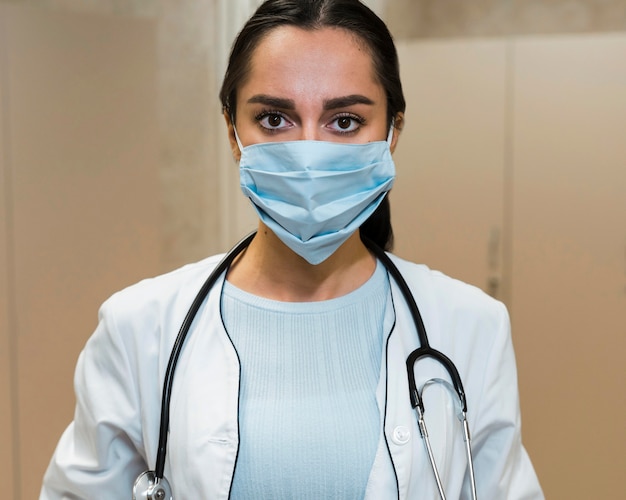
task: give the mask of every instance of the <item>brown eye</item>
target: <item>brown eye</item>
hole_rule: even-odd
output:
[[[270,133],[277,132],[283,129],[290,127],[291,123],[288,118],[284,116],[281,112],[275,111],[261,111],[255,118],[260,127],[264,130]]]
[[[333,117],[329,124],[326,126],[335,132],[341,134],[352,134],[358,132],[359,128],[365,123],[365,120],[357,115],[351,114],[346,114]]]
[[[282,117],[279,115],[269,115],[267,118],[267,122],[270,127],[276,127],[280,126],[282,121]]]
[[[349,117],[339,117],[337,121],[337,126],[341,129],[345,129],[343,130],[349,129],[352,123],[352,119]]]

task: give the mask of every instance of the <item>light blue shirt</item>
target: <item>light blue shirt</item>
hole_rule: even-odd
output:
[[[300,303],[274,301],[248,294],[226,282],[222,300],[222,312],[226,329],[236,348],[241,364],[241,386],[239,412],[240,446],[232,486],[232,499],[363,499],[382,428],[375,394],[380,374],[383,336],[383,317],[389,293],[388,277],[380,262],[373,276],[358,289],[344,296],[327,301]]]

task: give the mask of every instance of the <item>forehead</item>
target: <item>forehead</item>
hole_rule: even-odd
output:
[[[382,88],[376,76],[374,65],[368,46],[364,41],[350,31],[340,28],[327,27],[315,29],[306,29],[290,26],[280,26],[267,33],[254,50],[250,62],[250,69],[245,82],[239,90],[242,94],[249,90],[253,93],[260,92],[278,95],[305,93],[321,93],[345,95],[363,93],[381,92]]]

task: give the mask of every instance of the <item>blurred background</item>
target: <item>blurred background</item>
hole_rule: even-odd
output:
[[[407,102],[406,124],[395,157],[399,176],[391,195],[397,254],[477,285],[509,306],[517,357],[525,443],[548,498],[623,498],[626,427],[621,421],[626,406],[626,0],[380,0],[367,3],[386,20],[397,41]],[[3,497],[18,500],[37,498],[43,474],[60,434],[73,417],[72,377],[77,356],[96,325],[98,305],[113,292],[136,281],[224,250],[255,226],[256,218],[239,192],[237,168],[230,155],[217,95],[230,43],[258,0],[0,0],[0,468],[3,472]]]

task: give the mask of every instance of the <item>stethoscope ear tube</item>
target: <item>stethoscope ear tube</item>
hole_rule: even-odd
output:
[[[437,485],[441,500],[445,500],[445,494],[442,483],[433,454],[424,417],[425,408],[423,402],[422,394],[416,385],[415,370],[415,365],[420,359],[431,358],[441,364],[449,374],[454,390],[458,396],[461,409],[462,423],[464,430],[464,437],[469,470],[471,492],[473,500],[477,499],[473,462],[470,443],[469,428],[466,417],[467,409],[467,401],[460,375],[453,362],[441,352],[430,347],[424,323],[413,295],[406,281],[389,256],[379,247],[370,240],[362,236],[362,240],[365,244],[385,266],[392,277],[399,287],[408,307],[416,328],[420,346],[408,355],[406,362],[409,390],[411,404],[418,416],[418,426],[426,447],[431,466]]]
[[[211,289],[221,275],[225,272],[235,259],[250,243],[256,234],[256,231],[246,236],[222,259],[204,283],[194,300],[184,319],[172,349],[166,371],[163,386],[159,439],[154,476],[157,481],[162,480],[164,476],[165,461],[167,450],[167,442],[169,430],[169,412],[175,368],[185,340],[196,315]]]
[[[465,393],[460,376],[453,362],[444,354],[430,347],[422,317],[412,293],[406,281],[391,258],[377,245],[367,238],[362,236],[363,243],[381,260],[400,289],[408,307],[416,328],[420,346],[407,357],[407,371],[411,404],[413,409],[419,406],[422,412],[424,411],[422,400],[416,386],[414,368],[415,363],[420,359],[428,357],[432,358],[444,366],[450,377],[461,402],[463,411],[467,412],[467,405]]]
[[[423,345],[415,350],[406,359],[409,388],[411,397],[411,403],[414,410],[419,405],[423,413],[424,409],[422,399],[416,386],[415,375],[415,365],[418,360],[429,357],[434,359],[442,365],[448,373],[452,381],[455,390],[459,398],[463,412],[467,412],[467,404],[465,392],[457,369],[453,362],[443,353],[432,348],[428,345],[424,346]]]

